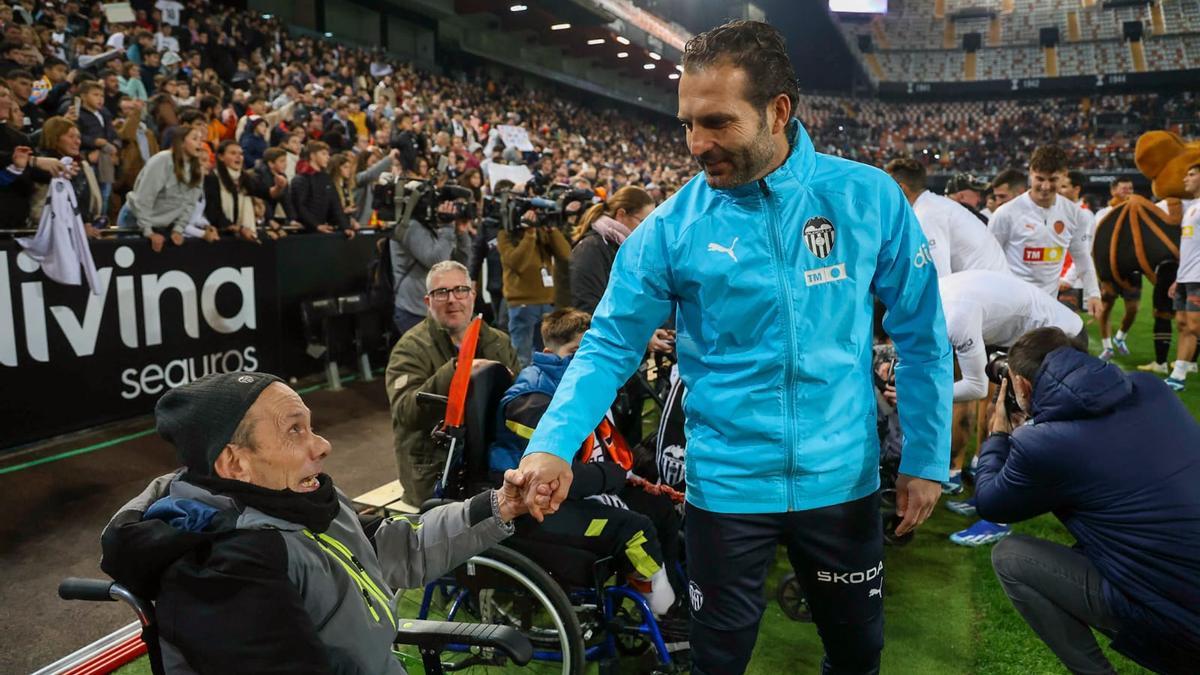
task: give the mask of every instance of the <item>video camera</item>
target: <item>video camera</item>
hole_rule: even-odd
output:
[[[999,386],[1004,380],[1008,380],[1004,404],[1006,414],[1011,415],[1021,410],[1016,400],[1014,387],[1010,376],[1006,352],[996,352],[991,355],[985,369],[986,375],[991,382]]]
[[[439,183],[439,178],[446,168],[446,160],[444,156],[439,162],[437,170],[427,179],[405,178],[401,176],[393,176],[375,187],[374,200],[380,219],[386,222],[408,222],[414,219],[430,227],[447,224],[458,220],[474,219],[479,216],[472,190],[452,182]],[[439,207],[448,202],[455,204],[453,210],[442,211]]]
[[[592,190],[573,188],[567,185],[556,184],[545,190],[543,196],[526,196],[515,193],[512,189],[501,190],[484,201],[484,217],[498,221],[503,229],[511,233],[528,227],[549,227],[568,228],[573,226],[584,210],[584,206],[596,198]]]

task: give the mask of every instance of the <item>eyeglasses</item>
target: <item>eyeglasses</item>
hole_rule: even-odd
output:
[[[442,302],[446,301],[452,292],[455,299],[464,299],[468,297],[472,291],[472,287],[465,285],[461,285],[450,288],[440,288],[429,291],[427,295],[435,301]]]

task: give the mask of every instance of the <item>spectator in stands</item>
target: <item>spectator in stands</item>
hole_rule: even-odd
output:
[[[330,233],[341,230],[349,238],[353,238],[355,230],[340,205],[331,177],[326,170],[330,161],[329,145],[319,141],[312,141],[306,144],[301,159],[297,166],[297,175],[291,182],[292,199],[298,220],[308,232]]]
[[[374,189],[381,176],[392,171],[398,164],[399,153],[394,149],[387,151],[385,155],[383,150],[373,146],[369,151],[361,153],[356,160],[357,166],[353,167],[354,172],[352,188],[352,203],[358,205],[357,220],[364,225],[371,223],[375,212]]]
[[[10,183],[0,189],[0,229],[20,229],[29,226],[30,199],[34,191],[35,182],[44,183],[49,181],[52,176],[73,175],[75,168],[66,169],[58,159],[50,157],[30,158],[28,167]],[[31,140],[10,124],[12,117],[20,114],[19,107],[7,85],[0,83],[0,166],[8,166],[12,161],[13,153],[19,150],[24,154],[31,148]]]
[[[291,199],[291,193],[285,172],[287,162],[286,151],[281,148],[269,148],[264,154],[263,160],[254,171],[258,192],[256,196],[263,204],[264,225],[278,237],[287,236],[283,226],[302,228],[302,224],[297,221]]]
[[[256,166],[268,147],[269,124],[265,118],[255,118],[251,123],[249,128],[242,135],[239,142],[245,156],[245,165],[252,168]]]
[[[41,129],[46,117],[41,108],[30,100],[32,96],[33,78],[29,71],[21,69],[17,69],[9,72],[6,77],[6,82],[16,101],[20,102],[20,131],[27,135],[31,135]]]
[[[102,211],[107,209],[108,200],[115,177],[115,166],[118,152],[117,135],[112,115],[104,105],[104,88],[99,82],[89,81],[83,83],[79,89],[81,104],[78,123],[83,137],[83,148],[86,153],[96,148],[100,153],[97,165],[97,177],[100,182],[100,198]]]
[[[239,144],[231,140],[225,140],[217,148],[215,170],[209,173],[204,181],[205,216],[209,223],[219,231],[250,242],[259,243],[252,195],[259,190],[251,172],[244,170],[244,154]]]
[[[529,211],[519,215],[521,222],[515,230],[502,229],[497,238],[503,272],[503,293],[508,305],[508,329],[522,366],[527,366],[540,335],[536,335],[542,316],[553,310],[555,291],[553,280],[556,265],[566,264],[571,255],[569,243],[561,230],[551,222],[539,222],[537,213]]]
[[[74,190],[80,218],[89,236],[99,236],[94,224],[97,217],[104,215],[100,207],[100,190],[92,165],[81,155],[82,138],[78,127],[68,118],[58,116],[48,119],[42,128],[39,150],[41,156],[59,160],[69,156],[77,169],[70,181]],[[33,224],[40,221],[48,190],[48,183],[34,183],[34,191],[31,198],[30,219]]]
[[[968,270],[987,270],[1008,273],[1008,266],[1004,254],[996,240],[985,228],[978,225],[964,206],[946,197],[934,194],[926,189],[926,171],[924,165],[912,158],[898,158],[888,163],[885,169],[900,186],[912,208],[928,242],[928,251],[939,277]]]
[[[627,186],[617,191],[605,201],[593,205],[581,216],[572,236],[573,249],[571,255],[571,305],[589,314],[594,311],[608,284],[608,279],[618,248],[630,234],[654,208],[655,203],[646,191],[637,186]]]
[[[201,160],[207,153],[204,144],[204,131],[199,127],[182,128],[174,137],[171,147],[152,156],[138,176],[118,216],[118,224],[122,227],[139,229],[150,241],[154,252],[161,252],[168,235],[172,244],[177,246],[183,244],[183,231],[188,224],[196,204],[203,194]]]
[[[141,77],[140,65],[134,63],[127,63],[124,69],[124,76],[120,78],[119,86],[122,93],[136,100],[147,100],[148,96],[147,91]]]
[[[987,183],[976,180],[971,174],[961,173],[954,175],[946,184],[944,191],[946,197],[962,205],[986,225],[988,219],[979,209],[984,204],[983,195],[987,190]]]
[[[1053,512],[1076,540],[1075,548],[1025,535],[1014,535],[998,544],[991,555],[996,574],[1017,611],[1072,673],[1115,673],[1096,642],[1092,628],[1111,636],[1114,649],[1157,673],[1192,673],[1200,659],[1200,476],[1200,424],[1153,374],[1128,373],[1077,350],[1069,337],[1057,328],[1040,328],[1021,337],[1008,354],[1008,376],[1001,387],[1001,399],[1011,386],[1021,411],[1010,417],[999,404],[989,426],[991,434],[981,448],[976,480],[977,511],[984,518],[1011,523]]]
[[[430,431],[441,416],[441,411],[427,409],[418,404],[417,394],[421,392],[447,395],[456,366],[456,357],[471,320],[474,303],[474,288],[464,265],[454,261],[443,261],[430,266],[423,285],[430,289],[423,299],[429,315],[400,338],[392,349],[385,377],[387,394],[390,402],[397,464],[404,502],[413,507],[418,507],[433,494],[435,484],[444,469],[445,457],[430,437]],[[513,372],[519,369],[518,361],[507,335],[485,324],[481,327],[472,370],[498,362]]]
[[[165,672],[238,672],[277,669],[283,672],[357,672],[402,675],[406,672],[392,650],[397,628],[393,588],[422,588],[471,556],[497,544],[512,533],[511,521],[526,511],[518,496],[519,473],[508,474],[502,487],[410,517],[382,520],[369,539],[350,501],[323,470],[332,446],[312,429],[311,413],[298,394],[276,377],[260,373],[234,372],[208,376],[168,391],[154,410],[158,431],[175,449],[186,470],[158,478],[113,517],[102,535],[103,571],[144,599],[154,601]]]

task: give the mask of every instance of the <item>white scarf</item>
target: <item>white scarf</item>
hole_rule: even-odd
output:
[[[220,189],[221,208],[227,219],[240,227],[256,231],[253,202],[248,194],[239,190],[236,194],[228,191],[224,182],[217,178]],[[228,175],[236,187],[242,171],[227,169]],[[237,209],[234,206],[235,197],[237,201]]]

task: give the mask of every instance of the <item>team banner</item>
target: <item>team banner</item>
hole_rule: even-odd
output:
[[[0,405],[0,449],[114,420],[149,413],[163,392],[211,373],[244,370],[299,376],[320,370],[321,363],[305,356],[298,307],[303,298],[362,289],[375,237],[360,237],[352,243],[339,234],[286,239],[257,245],[227,239],[214,243],[190,241],[179,247],[168,245],[157,255],[141,237],[91,242],[98,282],[95,294],[86,286],[66,286],[52,281],[13,241],[0,242]]]

